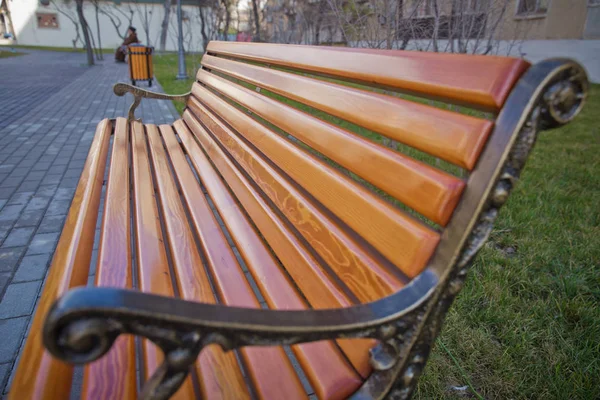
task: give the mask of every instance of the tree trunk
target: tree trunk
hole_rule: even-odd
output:
[[[88,64],[90,66],[94,65],[94,57],[90,39],[89,34],[89,29],[83,13],[83,0],[76,0],[76,7],[79,20],[83,33],[85,42]]]
[[[228,32],[230,27],[231,19],[231,15],[230,4],[229,0],[222,0],[225,12],[225,19],[224,32],[224,36],[223,40],[228,41]]]
[[[253,12],[254,16],[255,28],[255,39],[256,43],[261,41],[260,36],[260,26],[259,15],[258,4],[258,0],[252,0]]]
[[[98,56],[97,56],[99,60],[103,60],[103,54],[101,42],[101,35],[99,19],[99,6],[96,2],[95,7],[95,15],[97,26],[98,49],[99,51]]]
[[[202,5],[202,1],[200,0],[199,3],[199,13],[200,21],[202,25],[201,28],[201,32],[203,43],[203,49],[205,53],[209,40],[208,33],[207,35],[206,19],[204,13],[204,11]]]
[[[170,15],[171,7],[171,0],[165,0],[163,4],[164,8],[164,17],[161,26],[161,31],[159,49],[161,52],[165,52],[166,44]]]

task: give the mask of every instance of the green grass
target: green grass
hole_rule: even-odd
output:
[[[15,52],[5,51],[1,49],[0,50],[0,59],[5,58],[15,57],[24,55],[27,53],[19,52]]]
[[[562,128],[542,133],[517,186],[501,213],[490,240],[478,256],[463,290],[451,309],[414,397],[418,399],[450,399],[473,398],[500,399],[600,399],[600,114],[600,85],[592,85],[589,102],[576,121]],[[168,94],[189,91],[192,81],[176,81],[177,68],[176,55],[156,56],[156,75]],[[343,122],[342,126],[378,141],[382,139],[377,135]],[[324,119],[340,122],[304,106],[299,107]],[[197,59],[194,64],[187,62],[190,76],[199,63]],[[424,154],[412,153],[416,158],[427,159]]]
[[[0,50],[4,48],[11,48],[28,50],[41,50],[61,52],[70,52],[85,53],[85,49],[74,49],[71,47],[55,47],[45,46],[23,45],[0,45]],[[113,53],[116,49],[110,49],[106,48],[101,51],[105,54]]]
[[[178,72],[178,58],[177,54],[169,53],[167,54],[158,54],[153,56],[154,74],[163,88],[165,93],[172,94],[181,94],[187,92],[191,89],[192,84],[195,80],[195,75],[200,66],[201,54],[186,54],[186,69],[189,79],[181,80],[176,79]],[[185,106],[182,102],[173,102],[179,113],[182,113]]]
[[[521,181],[501,213],[490,241],[477,258],[464,289],[451,309],[440,339],[458,363],[438,344],[419,384],[417,399],[466,397],[448,388],[455,386],[466,386],[468,378],[477,392],[486,399],[600,399],[600,117],[597,112],[600,107],[600,85],[593,85],[587,106],[575,122],[559,129],[542,133],[524,171]],[[466,391],[471,398],[473,391]]]

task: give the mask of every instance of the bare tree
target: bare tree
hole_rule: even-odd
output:
[[[75,0],[76,4],[77,13],[79,18],[79,22],[82,29],[86,48],[86,52],[87,56],[88,64],[90,66],[94,65],[94,57],[91,44],[89,32],[89,28],[87,22],[83,13],[83,0]]]
[[[103,60],[103,56],[101,40],[101,34],[99,18],[100,6],[100,0],[90,0],[92,4],[94,7],[96,23],[97,33],[98,46],[96,56],[97,60]]]
[[[152,9],[148,10],[148,5],[145,1],[142,5],[139,0],[134,0],[135,7],[136,13],[140,16],[140,20],[142,25],[142,29],[143,29],[146,36],[146,42],[148,46],[151,46],[150,32],[150,28],[153,16]]]
[[[69,6],[69,2],[62,1],[64,2],[59,3],[53,0],[49,1],[52,4],[56,11],[63,15],[73,23],[75,29],[76,35],[72,42],[74,51],[77,49],[77,43],[81,41],[79,25],[76,14],[72,14]]]
[[[259,42],[261,41],[260,34],[260,28],[259,7],[259,0],[252,0],[253,17],[254,21],[255,28],[254,41]]]
[[[203,51],[206,51],[209,41],[214,38],[222,20],[223,9],[220,5],[218,0],[198,0],[198,14],[200,21],[203,47]]]
[[[161,24],[161,30],[159,48],[160,52],[164,52],[166,47],[166,43],[169,26],[170,15],[171,11],[172,0],[164,0],[163,6],[164,12],[163,20]]]
[[[118,35],[121,39],[125,39],[127,35],[127,31],[128,27],[132,25],[133,20],[135,12],[131,6],[123,4],[119,5],[113,4],[109,4],[111,5],[106,5],[100,8],[101,13],[108,17],[111,23],[114,27]]]

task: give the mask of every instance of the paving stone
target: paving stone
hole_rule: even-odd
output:
[[[58,231],[57,233],[42,233],[34,235],[34,236],[28,248],[26,255],[49,254],[53,252],[59,235]]]
[[[12,363],[3,363],[5,364],[0,364],[0,385],[2,385],[5,383],[9,373],[12,366]]]
[[[26,206],[23,204],[18,204],[14,205],[8,205],[4,206],[0,212],[0,226],[11,222],[15,222],[19,218],[21,210]]]
[[[19,218],[15,223],[14,227],[24,227],[37,226],[43,218],[44,214],[44,210],[42,209],[34,210],[30,210],[26,207]]]
[[[52,200],[49,205],[47,210],[46,215],[57,215],[66,214],[69,208],[71,201],[69,200]]]
[[[42,281],[32,281],[34,282],[11,283],[6,290],[0,306],[0,319],[19,317],[31,314],[36,300],[38,291]]]
[[[13,278],[12,282],[16,283],[18,282],[40,280],[44,278],[48,266],[51,258],[51,254],[40,254],[42,255],[25,256],[20,262],[16,273]]]
[[[26,317],[16,318],[0,321],[0,336],[3,340],[0,340],[0,363],[12,362],[14,359],[21,343],[23,335],[25,331],[28,320],[27,316]]]
[[[36,194],[30,201],[25,209],[25,212],[33,211],[44,210],[46,209],[51,200],[51,197],[47,197],[39,196]]]
[[[66,215],[46,215],[43,219],[38,228],[36,233],[42,233],[61,232],[64,221],[66,219]]]
[[[27,245],[36,228],[33,227],[27,227],[23,228],[13,228],[7,237],[4,241],[2,245],[3,248],[24,246]]]
[[[9,200],[7,204],[12,205],[16,205],[14,204],[20,205],[25,204],[30,200],[34,193],[35,192],[18,192],[20,193],[15,193]]]
[[[21,256],[25,250],[25,247],[21,247],[17,248],[0,248],[0,272],[10,272],[14,270]]]
[[[0,272],[0,294],[1,296],[4,292],[4,290],[8,284],[10,280],[10,278],[12,274],[11,272]]]

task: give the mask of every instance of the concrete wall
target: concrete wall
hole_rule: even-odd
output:
[[[588,0],[548,0],[548,9],[546,14],[542,15],[521,16],[517,14],[518,0],[511,0],[499,31],[499,38],[504,40],[521,39],[535,40],[536,39],[582,39],[588,11]]]
[[[72,47],[76,32],[75,25],[67,16],[58,11],[54,5],[42,6],[38,0],[8,0],[18,44],[63,47]],[[139,40],[143,43],[158,47],[162,20],[164,15],[164,10],[162,4],[142,4],[122,2],[118,7],[112,2],[101,2],[101,7],[113,13],[115,19],[119,19],[122,23],[120,31],[123,33],[127,28],[128,20],[119,10],[127,14],[132,10],[134,17],[131,24],[136,27]],[[190,6],[183,6],[184,16],[184,38],[186,51],[203,51],[202,45],[201,26],[198,7]],[[122,41],[108,16],[100,13],[99,20],[102,48],[117,48]],[[177,28],[175,7],[172,8],[170,16],[166,50],[171,51],[177,50]],[[38,28],[36,13],[56,13],[60,28]],[[93,5],[88,2],[84,2],[84,15],[97,41],[97,28],[95,11]],[[54,0],[60,10],[77,20],[77,16],[74,1]],[[142,20],[148,15],[149,37],[147,37]],[[80,31],[81,40],[76,47],[82,48],[83,36]]]

